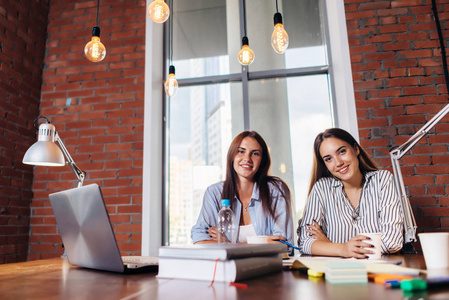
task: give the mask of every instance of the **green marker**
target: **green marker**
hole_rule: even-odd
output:
[[[414,279],[410,280],[402,280],[400,286],[403,291],[415,291],[426,290],[427,288],[427,282],[423,280],[419,279]]]

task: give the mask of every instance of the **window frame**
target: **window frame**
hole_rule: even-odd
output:
[[[168,43],[163,32],[162,26],[155,24],[147,16],[146,29],[145,95],[144,138],[143,187],[142,220],[142,255],[157,255],[157,250],[159,246],[168,244],[169,233],[168,228],[168,176],[169,160],[168,153],[169,149],[166,134],[169,115],[167,104],[167,98],[163,91],[162,82],[168,70],[168,63],[164,63],[164,54]],[[249,91],[248,83],[253,80],[294,77],[321,74],[328,74],[332,110],[335,126],[348,130],[358,141],[358,132],[354,93],[344,6],[343,1],[320,0],[324,24],[324,36],[328,61],[328,65],[287,69],[281,69],[249,72],[247,66],[242,66],[242,72],[232,74],[183,79],[178,79],[179,86],[191,86],[233,82],[242,82],[244,121],[245,130],[250,129]],[[245,0],[239,0],[241,32],[243,36],[243,16]],[[164,40],[161,44],[154,43],[153,40]],[[161,147],[154,147],[156,140]],[[158,203],[149,199],[161,199]],[[147,0],[147,6],[153,1]],[[331,57],[340,57],[334,61]]]

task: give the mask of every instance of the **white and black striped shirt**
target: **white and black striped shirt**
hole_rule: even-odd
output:
[[[403,217],[398,196],[394,185],[393,176],[389,171],[381,170],[366,173],[360,202],[357,208],[353,208],[344,194],[342,181],[329,177],[323,178],[316,182],[312,189],[307,201],[302,221],[298,229],[299,245],[303,254],[311,254],[311,245],[317,239],[311,238],[306,230],[308,224],[313,224],[314,219],[321,227],[323,232],[332,243],[345,243],[358,234],[364,232],[375,233],[382,232],[381,243],[382,253],[394,253],[401,249],[403,242]]]

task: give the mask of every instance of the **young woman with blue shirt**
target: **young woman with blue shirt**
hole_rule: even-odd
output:
[[[316,138],[314,144],[314,163],[307,202],[302,220],[297,230],[299,239],[298,243],[303,254],[365,258],[371,253],[370,244],[363,241],[367,238],[359,233],[381,233],[381,253],[393,253],[398,251],[402,248],[403,240],[403,216],[400,205],[400,200],[395,189],[393,177],[391,173],[385,170],[379,170],[376,164],[349,133],[339,128],[331,128],[319,134]]]
[[[230,199],[235,218],[235,226],[237,233],[237,242],[246,242],[248,236],[261,235],[268,235],[267,243],[280,243],[279,239],[293,243],[293,227],[290,192],[288,187],[280,178],[268,175],[271,163],[271,159],[267,145],[261,136],[256,131],[244,131],[234,138],[229,148],[227,156],[227,167],[225,181],[214,184],[208,187],[204,195],[202,207],[197,222],[191,230],[191,237],[194,243],[217,243],[216,219],[221,206],[221,199]]]

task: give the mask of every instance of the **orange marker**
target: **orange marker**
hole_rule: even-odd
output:
[[[385,281],[390,281],[395,280],[399,281],[404,280],[414,279],[412,278],[414,277],[406,275],[388,274],[380,274],[372,276],[374,277],[374,282],[377,284],[385,285]]]

